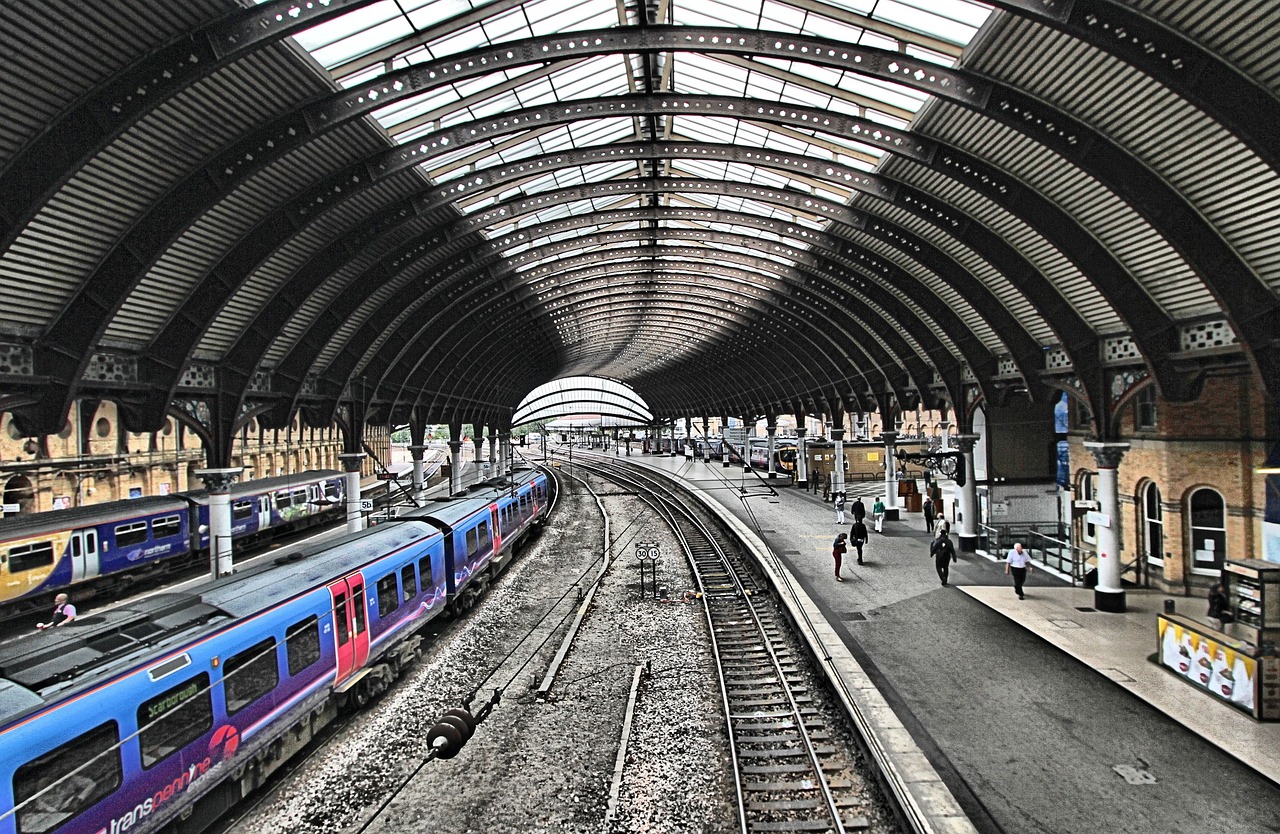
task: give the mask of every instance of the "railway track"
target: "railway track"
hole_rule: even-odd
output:
[[[810,693],[808,679],[791,648],[788,633],[766,591],[739,553],[738,545],[710,519],[689,508],[676,489],[663,480],[620,463],[597,459],[585,464],[638,490],[672,526],[692,566],[709,624],[732,757],[733,774],[741,832],[839,832],[864,830],[870,823],[860,812],[867,802],[863,790],[847,777],[848,754],[832,741],[832,734]]]

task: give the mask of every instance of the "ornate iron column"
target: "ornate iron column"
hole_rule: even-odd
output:
[[[775,458],[776,450],[776,437],[777,427],[775,422],[776,418],[770,414],[768,424],[766,425],[767,439],[767,472],[769,477],[772,478],[776,476],[777,470]]]
[[[342,463],[345,471],[346,484],[347,532],[358,532],[364,529],[364,519],[360,511],[361,489],[360,478],[363,460],[367,456],[364,452],[339,454],[339,459]]]
[[[807,455],[806,442],[807,428],[804,423],[804,416],[799,414],[797,432],[796,469],[796,485],[802,488],[807,487]]]
[[[454,437],[448,441],[450,453],[450,465],[451,469],[450,473],[449,494],[453,495],[461,492],[462,486],[461,472],[462,466],[461,450],[463,445],[461,440]]]
[[[834,455],[832,479],[832,499],[835,500],[835,495],[845,491],[845,468],[844,441],[845,430],[844,425],[844,415],[842,411],[837,411],[832,414],[833,421],[831,435],[834,445]],[[886,512],[886,519],[891,518]]]
[[[1098,470],[1098,496],[1100,517],[1096,518],[1098,583],[1095,589],[1095,608],[1101,611],[1118,613],[1126,610],[1125,593],[1121,584],[1121,555],[1120,524],[1117,469],[1131,444],[1122,442],[1085,442],[1083,446],[1093,454]]]
[[[886,521],[894,521],[899,520],[899,510],[897,504],[897,461],[895,453],[898,431],[886,430],[881,432],[881,439],[885,447],[885,497],[884,501],[886,509],[884,517]]]
[[[976,552],[978,541],[978,507],[975,478],[974,449],[976,442],[981,439],[981,435],[973,433],[956,434],[957,445],[963,456],[963,482],[957,477],[957,486],[961,487],[958,497],[959,511],[961,516],[960,549],[965,552]]]
[[[408,447],[413,463],[413,489],[415,493],[422,492],[425,486],[424,467],[424,456],[427,446],[414,444]]]
[[[232,522],[230,490],[244,468],[220,468],[213,469],[196,470],[194,474],[201,478],[209,494],[209,539],[211,575],[215,578],[233,574]]]
[[[489,427],[489,432],[487,436],[488,446],[488,457],[490,465],[490,477],[500,477],[503,473],[502,461],[499,454],[498,443],[498,438],[493,427]]]

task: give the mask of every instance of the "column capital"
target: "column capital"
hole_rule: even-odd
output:
[[[217,494],[229,493],[231,487],[238,479],[244,468],[225,468],[196,470],[193,474],[201,478],[206,488],[210,493]]]
[[[447,443],[451,453],[460,453],[462,446],[462,440],[450,439]]]
[[[958,450],[967,454],[973,451],[977,441],[981,439],[982,435],[975,433],[961,433],[953,436],[956,441]]]
[[[899,432],[891,430],[882,431],[880,438],[885,446],[895,446],[899,435]]]
[[[796,434],[798,438],[804,438],[807,434],[807,429],[802,426],[796,428]]]
[[[843,442],[846,429],[833,427],[830,432],[832,441],[837,442]]]
[[[766,431],[768,435],[772,435],[776,433],[777,429],[777,425],[766,425]]]
[[[354,472],[360,472],[363,465],[363,461],[367,455],[362,451],[357,453],[345,453],[338,456],[343,465],[345,471],[349,473]]]
[[[425,445],[411,445],[407,447],[413,460],[418,461],[423,460],[425,451],[429,448]]]
[[[1083,446],[1093,454],[1097,466],[1101,469],[1117,469],[1127,451],[1131,448],[1131,444],[1127,442],[1114,442],[1084,441]]]

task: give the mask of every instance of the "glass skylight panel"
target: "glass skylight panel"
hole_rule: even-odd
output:
[[[533,36],[522,8],[517,8],[482,21],[481,25],[491,42],[500,42],[505,40],[526,39]]]
[[[744,96],[747,84],[747,73],[737,68],[718,62],[713,62],[703,57],[682,54],[675,57],[674,87],[677,92],[686,93],[696,89],[700,95]]]
[[[426,44],[430,53],[436,57],[440,57],[467,52],[489,44],[487,34],[479,24],[474,24]]]
[[[625,65],[614,55],[594,58],[575,66],[570,70],[555,73],[553,81],[561,101],[618,95],[629,92],[625,71]]]
[[[576,123],[569,128],[569,133],[572,137],[576,147],[598,146],[603,145],[626,138],[631,138],[634,134],[632,119],[627,117],[600,119]]]
[[[606,0],[535,0],[524,5],[534,36],[554,34],[593,28],[604,28],[617,25],[618,20],[616,3]]]
[[[327,46],[311,50],[312,56],[323,66],[330,67],[375,50],[384,45],[412,34],[414,30],[405,18],[397,13],[395,17],[373,27],[353,32],[349,35]],[[333,22],[338,23],[346,20],[345,16]]]
[[[313,26],[294,36],[294,40],[303,48],[313,53],[397,18],[403,19],[401,11],[395,0],[385,0],[349,12],[332,20]],[[405,20],[405,28],[411,28]]]
[[[895,0],[881,0],[876,7],[876,16],[880,19],[922,32],[933,33],[957,43],[967,43],[987,16],[987,12],[972,4],[961,2],[938,4],[929,2],[927,10],[923,4],[899,2]]]
[[[805,21],[807,13],[790,5],[767,0],[763,5],[759,28],[790,33],[800,33]]]
[[[732,3],[718,2],[718,0],[681,0],[672,4],[674,22],[680,25],[699,26],[755,28],[758,24],[761,3],[758,1],[742,0]]]

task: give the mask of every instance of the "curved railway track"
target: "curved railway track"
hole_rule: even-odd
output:
[[[831,733],[813,702],[805,675],[798,664],[766,589],[739,553],[738,545],[713,520],[690,508],[677,489],[665,481],[621,463],[583,456],[579,463],[635,488],[670,524],[685,551],[703,597],[724,706],[741,832],[748,834],[759,832],[839,832],[863,830],[869,823],[857,811],[866,804],[866,796],[844,775],[848,766],[843,751],[831,743]]]

